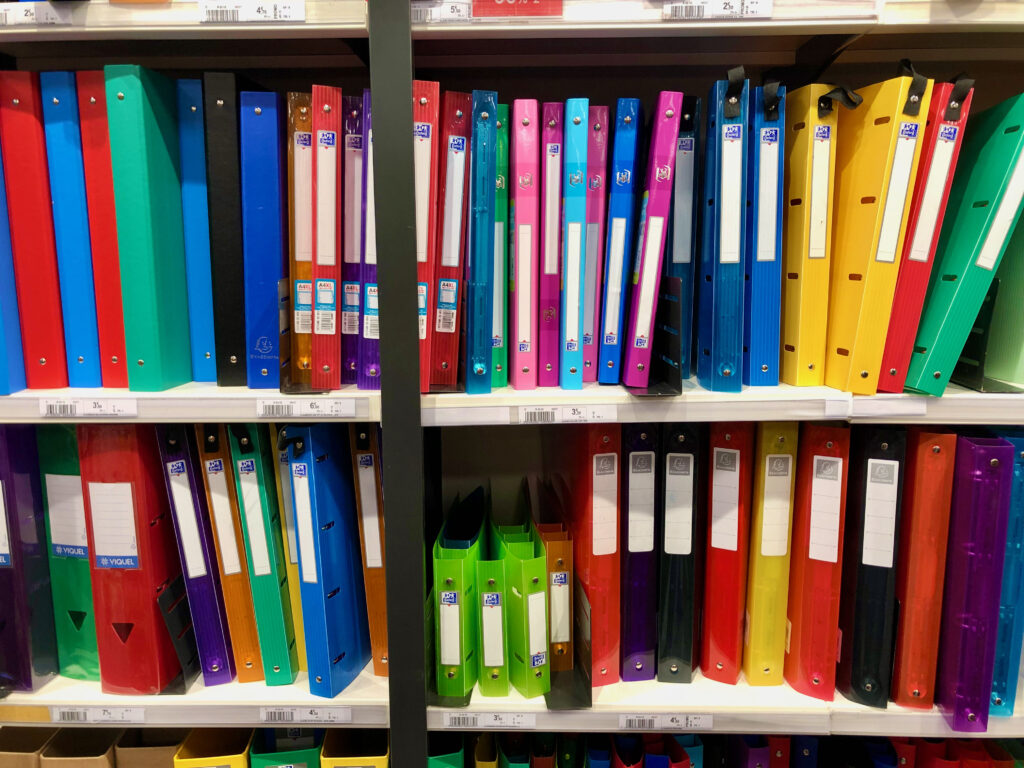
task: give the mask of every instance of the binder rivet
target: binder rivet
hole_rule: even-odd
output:
[[[256,115],[260,115],[262,114],[262,110],[261,107],[256,107],[254,110],[254,111]]]
[[[785,437],[783,436],[779,436],[778,439],[778,443],[783,444],[785,441]]]
[[[500,675],[499,671],[495,670],[496,671],[492,671],[491,675],[492,679],[498,679]]]
[[[52,99],[52,103],[55,105],[59,105],[59,100],[56,96]]]
[[[190,111],[194,113],[195,112],[197,111],[197,106],[195,105],[191,105],[190,107]]]
[[[448,670],[447,677],[450,679],[455,677],[455,671],[450,670],[449,672]]]
[[[324,372],[328,372],[330,370],[330,366],[328,365],[324,365],[323,364],[322,369]]]
[[[826,447],[830,449],[834,446],[833,441],[827,441],[826,443]]]
[[[737,97],[733,96],[730,96],[728,100],[730,104],[736,104],[737,102]]]
[[[882,442],[880,446],[881,450],[884,451],[888,450],[889,446],[890,445],[886,442]]]
[[[144,361],[143,359],[139,359],[137,362],[137,363],[139,366],[143,366],[144,365]]]
[[[111,361],[115,364],[119,362],[119,360],[118,356],[114,355],[116,356],[112,356]]]
[[[484,120],[488,120],[490,115],[486,112],[481,112],[481,118]]]
[[[606,667],[602,667],[600,671],[600,674],[604,675],[607,674],[607,669]]]
[[[539,679],[540,678],[542,677],[542,670],[538,669],[535,673],[535,677]]]
[[[123,101],[126,95],[122,92],[118,92],[117,96],[118,100],[122,100]],[[17,103],[17,99],[16,102],[14,103]]]
[[[590,360],[586,361],[585,362],[585,367],[591,367],[592,363],[592,361],[588,361]]]
[[[248,437],[242,437],[240,440],[240,444],[244,446],[248,445],[249,441]]]
[[[237,362],[237,358],[235,355],[231,355],[229,359],[230,363],[234,364]]]
[[[485,372],[485,367],[481,364],[476,364],[474,367],[474,373],[477,375],[483,375]]]
[[[206,352],[205,355],[205,357],[206,359],[210,359],[212,355],[211,354],[210,352]]]
[[[602,437],[602,442],[606,444],[610,441],[610,438],[606,435]]]
[[[941,452],[941,450],[940,446],[936,445],[932,447],[932,449],[933,453],[937,454]]]
[[[40,358],[39,360],[39,364],[41,365],[45,365],[46,363],[46,358]]]
[[[921,693],[919,689],[915,689],[911,691],[913,697],[920,697]]]
[[[647,434],[642,432],[640,436],[641,440],[646,440],[647,438]]]
[[[644,370],[644,364],[642,363],[638,363],[637,365],[637,369],[641,371]]]
[[[581,123],[581,119],[578,116],[573,119],[573,121],[574,125],[578,125]]]
[[[78,363],[84,363],[84,358],[83,356],[79,356],[77,360],[78,360]]]
[[[207,442],[212,444],[213,443],[214,443],[216,439],[214,435],[212,434],[211,434],[207,436]],[[251,663],[249,663],[249,666],[251,666]]]
[[[323,104],[323,112],[328,114],[331,110],[331,106],[329,104],[325,104],[324,106]]]
[[[635,663],[635,669],[639,671],[643,669],[643,663],[639,661]]]
[[[529,126],[530,122],[529,118],[523,118],[522,121],[522,125],[525,126]]]
[[[1000,463],[998,459],[994,458],[990,460],[990,466],[993,467],[998,467]]]
[[[897,373],[897,369],[895,368],[890,368],[889,372],[891,376],[892,375],[896,375]]]
[[[248,668],[252,668],[253,666],[253,662],[251,661],[246,661],[244,665]],[[213,440],[212,435],[210,438],[211,442]]]
[[[665,111],[665,117],[667,118],[672,118],[674,115],[674,110],[670,109]]]
[[[814,677],[813,679],[812,677],[812,682],[814,685],[818,685],[820,684],[820,680],[818,677]]]
[[[529,373],[529,367],[523,367],[522,369],[522,373]]]
[[[959,102],[955,101],[951,101],[949,105],[951,108],[956,109],[960,106]]]
[[[679,669],[678,665],[676,664],[671,664],[670,667],[670,671],[673,673],[677,673]]]
[[[607,363],[607,367],[610,369],[614,367],[614,362],[611,360],[610,359]]]
[[[730,441],[731,439],[731,433],[726,433],[725,435],[725,439],[726,441]]]
[[[600,123],[595,123],[593,130],[598,131],[600,131],[601,127]]]
[[[280,671],[280,667],[278,665],[274,665],[273,670],[275,673]]]
[[[539,578],[537,577],[533,577],[532,582],[535,584],[539,583]]]
[[[722,376],[727,377],[731,376],[732,372],[731,368],[724,368],[722,371]]]
[[[976,720],[977,716],[975,713],[971,712],[972,713],[969,713],[967,717],[968,721],[973,722]]]
[[[96,102],[96,98],[94,97],[90,97],[90,103],[95,104]]]
[[[565,651],[564,647],[558,647],[556,650],[556,655],[564,655]]]
[[[809,753],[809,749],[806,748],[802,750],[802,754],[805,756],[809,756],[810,752]]]
[[[777,750],[775,755],[777,758],[781,758],[783,754],[781,750]]]
[[[762,372],[767,372],[769,368],[770,367],[766,364],[763,364],[761,367]]]
[[[556,562],[556,566],[560,567],[562,566],[564,561],[562,558],[558,558]]]
[[[577,372],[577,368],[575,367],[570,367],[569,371],[571,375],[572,374],[576,374]]]
[[[319,675],[317,675],[316,678],[316,682],[318,682],[318,683],[322,682],[322,677]]]
[[[449,366],[448,362],[447,361],[443,361],[441,364],[442,369],[447,370],[447,369]]]
[[[869,374],[868,371],[865,370],[860,373],[861,378],[868,378]]]
[[[387,657],[386,655],[381,657],[381,663],[387,664],[388,662],[388,655]]]
[[[681,434],[677,436],[677,441],[681,443],[685,442],[685,436]]]
[[[352,110],[350,114],[350,117],[354,119],[359,116],[358,115],[358,111],[356,110]]]
[[[917,103],[920,99],[921,98],[917,95],[915,94],[910,96],[910,101],[913,103]]]
[[[689,114],[688,113],[684,113],[683,118],[683,120],[688,121],[690,121],[692,116]]]
[[[421,97],[419,101],[420,105],[426,105],[428,101],[426,97]]]
[[[463,112],[462,110],[458,110],[457,109],[456,114],[457,119],[461,119],[463,116]]]
[[[936,371],[933,373],[933,377],[936,379],[942,378],[941,377],[941,373],[940,371]]]
[[[371,368],[368,372],[371,377],[375,377],[379,374],[376,368]]]
[[[873,690],[873,684],[869,682],[868,682],[864,684],[865,691],[870,692]]]
[[[814,370],[815,365],[812,363],[808,365],[808,369],[810,370]]]
[[[995,697],[993,701],[993,702],[996,706],[1000,706],[1002,703],[1002,699],[999,697]]]
[[[546,370],[549,371],[553,368],[549,362],[545,367]]]
[[[261,375],[265,376],[268,374],[268,370],[266,368],[262,368],[264,369],[261,369]]]
[[[447,578],[446,581],[446,585],[451,586],[453,583],[453,579],[451,578]]]
[[[630,116],[626,116],[625,118],[624,116],[624,123],[629,124],[632,122],[632,118]]]
[[[495,584],[495,579],[488,579],[488,586],[494,586]]]
[[[220,667],[218,664],[212,664],[211,667],[211,671],[215,672],[219,671]]]
[[[359,438],[360,436],[360,440],[364,440],[367,438],[367,434],[365,432],[361,432]]]
[[[901,757],[900,759],[900,763],[901,765],[905,765],[906,763],[906,759],[905,757]]]
[[[217,101],[216,99],[216,105],[217,107],[221,107],[224,105],[224,101],[222,99],[218,99]]]
[[[503,368],[501,364],[497,364],[496,366],[496,370],[500,372]]]
[[[497,120],[496,127],[499,129],[503,128],[502,127],[502,122],[499,120],[498,122]]]
[[[716,664],[716,668],[719,670],[723,669],[724,667],[723,663],[719,662],[717,663]]]

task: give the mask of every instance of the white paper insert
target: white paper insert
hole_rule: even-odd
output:
[[[239,557],[226,478],[222,459],[205,460],[205,468],[211,501],[213,521],[220,551],[221,565],[224,575],[229,575],[241,572],[241,565]]]
[[[7,521],[6,506],[3,483],[0,481],[0,567],[10,567],[12,563],[10,540]]]
[[[586,230],[586,255],[584,275],[584,317],[583,328],[584,342],[595,343],[594,335],[595,325],[595,304],[598,300],[597,274],[599,241],[602,233],[597,223],[588,223]]]
[[[258,478],[255,470],[241,471],[244,465],[252,463],[254,460],[239,460],[236,465],[239,476],[239,484],[242,492],[241,505],[249,541],[249,552],[254,576],[267,575],[271,573],[269,552],[260,496]]]
[[[993,269],[1006,244],[1007,238],[1024,195],[1024,159],[1018,157],[995,214],[992,219],[982,247],[976,261],[977,266],[989,270]]]
[[[362,220],[362,192],[361,194],[363,155],[361,137],[355,136],[346,136],[344,177],[345,189],[345,210],[343,231],[344,245],[344,262],[350,264],[359,264],[361,256]]]
[[[722,124],[720,205],[719,261],[724,264],[739,263],[744,216],[744,204],[742,192],[743,157],[743,125],[735,123]]]
[[[564,643],[571,641],[570,610],[571,588],[568,577],[568,571],[551,572],[550,581],[550,630],[552,643]]]
[[[740,450],[715,447],[714,452],[714,461],[712,483],[712,524],[711,546],[715,548],[734,551],[738,550],[739,522],[739,472]]]
[[[778,138],[779,128],[761,128],[758,201],[757,261],[774,261],[776,257],[776,242],[778,206],[779,144]],[[772,135],[776,136],[775,140],[768,140]]]
[[[358,457],[358,465],[357,480],[359,491],[366,564],[366,568],[378,568],[383,567],[383,560],[378,512],[377,486],[374,468],[374,458],[372,454],[362,452]]]
[[[287,540],[289,561],[293,564],[298,564],[298,546],[296,532],[292,493],[292,486],[290,465],[287,451],[280,451],[278,459],[278,469],[282,492],[283,504],[282,513],[285,519],[285,528]]]
[[[316,233],[316,263],[322,265],[334,265],[336,261],[337,172],[337,134],[332,131],[317,131],[316,206],[317,210]]]
[[[308,132],[295,132],[293,148],[293,168],[292,191],[294,201],[295,221],[294,239],[295,249],[295,261],[310,262],[312,258],[312,135]]]
[[[441,664],[446,665],[459,665],[461,661],[460,636],[460,606],[457,601],[461,598],[457,592],[442,592],[441,601],[439,608],[440,636],[440,648]]]
[[[545,276],[558,274],[560,219],[560,206],[561,146],[557,144],[548,144],[546,148],[543,200],[544,210],[544,262],[543,267]]]
[[[483,639],[483,663],[485,667],[504,667],[504,637],[503,630],[501,597],[500,593],[484,593],[481,612]]]
[[[659,255],[665,222],[664,217],[653,216],[647,219],[644,243],[642,273],[640,277],[639,297],[634,342],[636,348],[650,349],[654,312],[657,296],[656,284],[659,272]]]
[[[792,508],[791,488],[792,484],[792,456],[785,454],[771,454],[766,457],[764,470],[765,474],[762,514],[761,549],[761,556],[784,556],[788,553],[789,539],[789,530]]]
[[[809,211],[809,240],[808,259],[823,259],[827,256],[826,249],[829,187],[831,183],[831,126],[825,125],[814,126],[815,135],[812,139],[811,180]]]
[[[938,224],[938,216],[946,183],[952,163],[953,152],[955,148],[958,127],[944,124],[940,126],[924,188],[909,252],[909,260],[927,262]]]
[[[190,480],[183,461],[172,461],[165,464],[171,492],[174,513],[177,524],[178,539],[185,559],[185,568],[188,578],[198,578],[206,575],[207,571],[199,528],[198,516],[195,508]]]
[[[505,293],[507,289],[507,281],[503,279],[505,260],[506,239],[504,222],[495,222],[493,290],[492,315],[492,346],[499,347],[504,346],[505,302]]]
[[[693,481],[694,455],[687,453],[667,453],[666,460],[665,506],[664,552],[668,554],[679,555],[689,555],[692,551]]]
[[[430,135],[431,127],[430,123],[420,122],[414,124],[414,174],[417,262],[427,262],[428,209],[430,182],[430,164],[432,141]]]
[[[365,174],[366,178],[365,189],[365,247],[363,259],[364,263],[370,265],[377,265],[375,213],[374,179],[373,156],[374,152],[373,139],[373,129],[367,131],[366,162]]]
[[[79,475],[45,474],[45,481],[51,542],[55,554],[87,557],[88,553],[87,533],[81,479]]]
[[[618,457],[616,453],[595,454],[593,458],[592,535],[592,551],[595,556],[615,554],[617,550],[618,517],[617,498],[618,479],[617,464]]]
[[[447,158],[443,225],[442,226],[442,240],[441,265],[447,267],[458,267],[460,262],[466,159],[467,154],[464,150],[449,146]]]
[[[674,181],[673,212],[673,239],[672,262],[679,264],[691,262],[692,221],[693,209],[694,138],[680,137],[677,142],[676,161],[676,175]]]
[[[654,451],[630,452],[629,458],[628,540],[627,544],[629,552],[648,552],[654,550],[654,516],[655,496]]]
[[[135,513],[132,484],[128,482],[107,483],[99,482],[89,482],[89,494],[96,562],[98,567],[138,568],[138,550]]]
[[[579,320],[581,272],[582,226],[581,222],[568,222],[567,226],[566,249],[566,267],[563,279],[565,294],[565,344],[574,342],[578,345],[580,341],[580,324]]]
[[[812,480],[809,543],[809,558],[821,561],[834,563],[838,562],[838,552],[840,532],[840,517],[842,498],[842,476],[843,462],[842,458],[814,455],[814,475]]]
[[[886,196],[875,259],[879,262],[895,263],[896,253],[906,200],[920,127],[916,123],[903,122],[900,127],[895,150],[889,184]]]
[[[299,547],[301,579],[305,583],[317,583],[318,575],[316,566],[315,537],[312,515],[308,473],[308,464],[295,464],[292,468],[292,476],[291,480],[294,496],[294,509]]]
[[[532,295],[533,279],[532,226],[528,224],[518,224],[515,286],[516,296],[516,342],[532,345],[532,334],[531,329],[533,317]]]
[[[545,590],[527,595],[527,613],[529,652],[531,657],[547,653],[548,648],[547,625],[547,603]]]
[[[611,235],[608,259],[608,272],[606,276],[607,292],[607,302],[604,314],[604,334],[606,343],[616,343],[618,331],[618,327],[621,299],[621,276],[624,265],[626,218],[612,218],[611,225]]]
[[[862,563],[868,565],[889,568],[893,567],[899,474],[899,462],[890,460],[869,459],[866,483]]]

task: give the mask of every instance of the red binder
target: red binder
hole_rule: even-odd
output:
[[[973,81],[962,78],[953,83],[934,83],[928,117],[895,291],[878,382],[878,391],[899,393],[903,390],[932,268],[936,248],[973,95]]]
[[[192,633],[187,604],[154,427],[150,425],[79,425],[77,430],[102,686],[104,692],[122,694],[152,694],[183,689],[183,673],[176,641]]]
[[[419,337],[420,341],[420,392],[429,392],[431,349],[434,332],[434,301],[436,297],[434,281],[436,254],[438,173],[438,125],[440,106],[439,83],[413,80],[413,96],[416,236],[417,256]]]
[[[341,387],[341,335],[340,331],[342,276],[342,225],[341,221],[343,177],[342,168],[342,89],[335,87],[313,85],[311,101],[313,142],[312,192],[313,262],[312,270],[313,292],[313,318],[311,387],[315,390],[333,390]]]
[[[0,75],[0,148],[2,152],[13,257],[27,386],[31,389],[68,387],[68,381],[48,171],[38,74],[21,71],[2,71]]]
[[[915,743],[909,738],[905,737],[894,737],[890,739],[890,743],[897,757],[900,768],[915,768],[916,753],[917,751]]]
[[[849,459],[849,431],[847,427],[804,424],[801,428],[794,506],[788,609],[787,639],[784,672],[785,679],[796,691],[827,701],[833,700],[838,649],[838,629],[847,479]]]
[[[750,512],[755,444],[755,425],[751,423],[715,423],[710,426],[709,489],[704,609],[701,643],[701,667],[706,678],[735,685],[741,670],[749,540]]]
[[[460,325],[460,307],[464,267],[465,223],[468,211],[469,159],[472,94],[448,91],[444,94],[441,115],[441,140],[439,152],[437,223],[435,245],[435,270],[432,291],[434,307],[434,334],[431,346],[430,391],[455,391],[458,382]]]
[[[951,497],[955,464],[956,434],[910,429],[907,436],[906,463],[897,565],[896,596],[899,608],[891,690],[892,701],[904,706],[929,709],[933,706],[941,618]]]
[[[769,764],[767,768],[789,768],[790,764],[790,740],[789,736],[779,735],[766,735],[769,748]]]
[[[76,77],[93,270],[103,387],[128,388],[118,244],[107,117],[104,74],[102,70],[77,72]]]

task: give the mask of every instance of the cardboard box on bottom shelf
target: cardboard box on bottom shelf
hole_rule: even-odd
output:
[[[40,756],[47,743],[58,730],[54,728],[28,727],[5,727],[0,730],[0,766],[7,768],[38,768]]]
[[[69,728],[61,730],[51,738],[42,751],[39,762],[40,768],[115,768],[114,746],[122,733],[121,729],[97,728]]]
[[[146,729],[137,728],[127,730],[122,734],[115,747],[116,764],[117,768],[172,768],[174,757],[178,749],[189,733],[189,729],[160,729],[156,728]]]

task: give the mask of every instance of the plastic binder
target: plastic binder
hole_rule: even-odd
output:
[[[503,697],[508,695],[510,687],[509,650],[509,591],[505,560],[500,555],[498,544],[499,533],[489,522],[485,527],[481,544],[480,558],[476,563],[474,576],[478,589],[474,598],[478,604],[476,629],[479,647],[476,655],[477,677],[481,695],[488,697]]]
[[[359,389],[380,390],[379,321],[375,212],[372,121],[371,110],[371,97],[369,89],[364,89],[362,122],[364,154],[362,195],[363,235],[360,277],[363,293],[361,325],[358,346],[359,360],[356,381]]]
[[[290,425],[282,430],[281,442],[288,445],[291,474],[291,484],[299,552],[302,601],[310,691],[316,695],[332,698],[350,684],[366,666],[370,656],[370,641],[366,622],[367,610],[359,554],[355,499],[353,492],[349,443],[344,430],[336,425],[321,424],[308,426]]]
[[[68,424],[36,426],[36,433],[47,535],[46,539],[60,675],[76,679],[99,680],[99,664],[89,564],[89,555],[75,425]]]
[[[60,388],[68,385],[63,329],[60,314],[53,310],[60,305],[58,274],[38,74],[32,72],[8,71],[0,73],[0,147],[3,157],[9,229],[25,366],[25,378],[29,388]]]
[[[830,702],[834,694],[842,570],[844,530],[849,462],[850,433],[847,427],[804,424],[801,428],[791,550],[790,585],[788,594],[787,631],[788,637],[783,676],[796,691]]]
[[[541,176],[539,278],[538,339],[538,385],[544,387],[559,385],[560,294],[562,238],[561,217],[564,145],[563,140],[565,109],[561,102],[546,102],[542,104],[541,153]]]
[[[223,598],[236,671],[239,682],[263,681],[263,668],[251,589],[247,568],[241,516],[227,436],[226,426],[195,425],[199,456],[203,470],[203,478],[218,564],[220,588]]]
[[[362,574],[365,587],[369,633],[374,671],[377,676],[388,676],[388,635],[386,605],[383,498],[380,456],[380,428],[375,423],[349,424],[349,436],[352,465],[356,493],[355,497],[362,559]]]
[[[748,385],[775,386],[779,383],[779,365],[781,294],[782,222],[784,206],[785,112],[786,88],[774,81],[750,90],[751,133],[748,142],[746,233],[743,382]]]
[[[301,583],[299,569],[299,548],[293,501],[290,461],[287,446],[281,448],[280,435],[285,429],[278,430],[275,425],[270,424],[270,438],[276,449],[276,462],[275,487],[280,515],[282,541],[284,552],[283,557],[288,583],[290,609],[295,639],[298,671],[306,670],[306,648],[301,596]]]
[[[280,97],[276,93],[243,91],[240,95],[240,148],[243,263],[245,279],[245,337],[247,352],[247,381],[250,388],[281,388],[280,367],[289,364],[287,349],[280,346],[281,316],[287,308],[282,281],[286,281],[287,260],[283,227],[287,213],[282,195],[286,181],[285,157],[282,152],[285,115]]]
[[[290,369],[288,373],[292,385],[302,389],[311,387],[312,353],[312,324],[313,318],[312,295],[313,203],[313,168],[312,97],[310,93],[288,92],[287,97],[287,165],[288,234],[288,294],[290,298],[291,314],[288,324],[291,333],[289,349]]]
[[[388,768],[390,755],[389,742],[389,732],[384,729],[357,729],[343,728],[326,730],[321,752],[319,768]]]
[[[727,80],[716,82],[709,95],[705,158],[704,197],[707,203],[704,209],[700,288],[698,297],[699,313],[697,340],[697,372],[700,385],[711,390],[739,392],[742,385],[742,371],[744,267],[746,242],[744,236],[744,203],[746,199],[746,181],[748,114],[748,84],[743,69],[739,67],[729,71]]]
[[[438,201],[438,137],[440,106],[439,84],[435,82],[413,81],[413,138],[415,177],[416,251],[417,259],[420,377],[421,392],[429,392],[431,349],[433,337],[434,304],[431,300],[436,264],[437,215]]]
[[[845,532],[841,607],[839,624],[842,640],[838,657],[836,688],[848,699],[869,706],[885,708],[889,695],[896,614],[895,592],[898,539],[905,472],[906,433],[903,429],[883,427],[854,427],[851,432],[848,505]]]
[[[175,116],[176,95],[173,80],[138,66],[118,65],[104,67],[111,147],[114,189],[124,314],[132,321],[124,325],[130,390],[160,391],[192,380],[190,340],[184,324],[188,310],[178,143],[164,138],[176,135]]]
[[[708,465],[707,428],[698,424],[680,424],[662,427],[660,462],[656,468],[657,486],[657,528],[661,533],[659,560],[657,674],[658,681],[686,683],[691,682],[698,666],[700,642],[701,604],[703,596],[703,564],[706,517]]]
[[[34,427],[30,425],[0,425],[0,542],[0,588],[5,596],[0,608],[0,692],[5,694],[11,690],[30,691],[37,689],[58,672],[58,650],[55,633],[50,576],[46,553],[38,544],[46,539]]]
[[[463,250],[469,186],[469,145],[471,133],[472,94],[447,91],[443,97],[439,173],[437,254],[435,275],[436,293],[434,337],[431,349],[430,387],[432,391],[451,391],[455,389],[458,377],[461,290],[464,276]]]
[[[987,728],[999,615],[1000,591],[1006,545],[1007,522],[1013,479],[1014,446],[1001,438],[973,438],[961,436],[957,440],[956,473],[954,478],[947,563],[947,581],[943,609],[936,702],[951,727],[957,731],[984,732]]]
[[[601,337],[599,352],[598,381],[603,384],[616,384],[620,382],[624,328],[624,317],[629,296],[628,292],[635,212],[635,193],[640,152],[642,124],[642,107],[639,99],[619,99],[617,103],[612,148],[610,179],[608,194],[607,233],[603,274]]]
[[[322,729],[303,729],[260,729],[256,731],[250,746],[249,761],[250,768],[278,768],[283,765],[305,766],[317,766],[320,760],[322,745],[326,731]]]
[[[537,523],[535,527],[544,545],[547,561],[547,581],[548,587],[550,664],[552,673],[572,669],[574,665],[573,622],[573,598],[574,580],[572,539],[564,523]]]
[[[103,71],[97,70],[76,72],[77,97],[86,201],[87,205],[92,275],[94,287],[101,373],[104,387],[127,388],[128,381],[118,248],[110,146]]]
[[[183,693],[199,669],[194,638],[163,477],[155,430],[149,425],[78,425],[78,443],[88,537],[102,689],[105,693],[134,694]]]
[[[828,386],[858,394],[875,394],[906,229],[906,221],[913,194],[924,129],[931,95],[931,81],[918,74],[908,77],[897,77],[859,90],[864,102],[857,110],[843,110],[839,117],[839,130],[845,138],[837,144],[835,198],[842,215],[836,217],[833,232],[833,265],[830,291],[825,382]]]
[[[818,764],[818,736],[803,736],[793,735],[791,743],[791,761],[793,768],[815,768]],[[914,768],[912,763],[904,763],[910,768]]]
[[[731,684],[737,683],[741,669],[749,539],[752,478],[751,474],[755,445],[754,424],[719,422],[711,425],[709,440],[709,489],[706,562],[700,659],[703,674],[710,679]]]
[[[564,128],[562,151],[562,203],[561,226],[562,237],[560,274],[561,296],[558,313],[560,325],[559,366],[558,384],[563,389],[581,389],[583,380],[583,332],[585,311],[585,295],[587,167],[589,103],[587,99],[576,98],[565,101]]]
[[[892,679],[892,700],[903,706],[931,709],[933,703],[946,557],[946,547],[957,435],[913,429],[907,435],[906,470],[896,581],[896,597],[899,613],[896,634]]]
[[[660,428],[655,424],[630,424],[623,427],[622,479],[621,492],[624,513],[621,517],[621,538],[624,544],[621,567],[621,674],[624,681],[654,679],[656,672],[656,650],[658,629],[657,592],[651,587],[658,581],[658,553],[655,547],[657,490],[655,469],[661,465]]]
[[[583,325],[584,381],[597,381],[600,334],[601,295],[607,191],[608,145],[610,131],[608,106],[590,106],[588,116],[587,178],[584,277],[584,321]]]
[[[227,620],[216,565],[212,531],[194,431],[186,426],[158,425],[156,431],[167,495],[172,513],[180,560],[204,684],[209,686],[231,682],[235,673]]]
[[[2,159],[0,161],[0,394],[5,395],[21,390],[26,386],[18,303],[10,232],[6,188],[3,177]]]
[[[933,85],[927,124],[924,131],[920,161],[909,216],[878,382],[878,390],[882,392],[902,392],[932,268],[935,253],[973,96],[973,80],[960,76],[952,83],[937,83]]]
[[[467,225],[466,283],[463,302],[465,346],[464,371],[466,392],[472,394],[490,393],[492,377],[492,333],[494,286],[494,216],[497,150],[497,92],[474,90],[472,96],[472,112],[470,161],[469,219]]]
[[[342,384],[354,384],[357,380],[359,336],[362,325],[362,291],[361,272],[362,244],[364,223],[363,218],[362,185],[364,156],[363,139],[363,95],[342,96],[342,134],[344,146],[341,221],[343,262],[341,269],[342,288],[340,292]]]
[[[212,764],[229,768],[249,768],[249,753],[254,734],[251,730],[235,729],[216,729],[198,728],[191,731],[174,756],[173,768],[203,768]]]
[[[318,390],[339,389],[343,381],[342,360],[346,319],[344,313],[349,307],[345,303],[351,289],[344,275],[341,261],[342,239],[341,211],[345,201],[342,189],[342,151],[339,145],[342,131],[342,92],[340,88],[312,85],[312,218],[312,299],[311,386]],[[297,306],[304,308],[304,303],[297,295]],[[355,287],[358,301],[359,283]],[[347,249],[344,258],[348,263]],[[339,319],[342,327],[339,334]]]
[[[1007,530],[1007,539],[1001,588],[999,620],[993,675],[992,694],[989,709],[990,716],[1006,716],[1013,715],[1022,648],[1024,644],[1024,437],[1018,433],[1010,434],[1003,432],[1000,436],[1014,447],[1014,462]]]
[[[521,99],[513,101],[509,177],[510,190],[509,314],[509,329],[508,338],[511,343],[509,381],[514,389],[534,389],[537,383],[538,293],[538,274],[540,233],[538,188],[540,184],[539,136],[540,132],[537,102],[531,99]]]
[[[764,736],[740,736],[731,740],[731,765],[735,765],[739,768],[755,768],[759,765],[763,768],[770,765],[770,751],[768,743]]]
[[[743,669],[747,682],[751,685],[781,685],[783,681],[790,563],[790,540],[793,512],[799,426],[795,423],[762,422],[757,425],[757,446],[750,541],[750,553],[746,605],[746,626],[744,634]]]
[[[499,104],[498,109],[496,146],[497,150],[495,190],[495,218],[493,256],[494,262],[493,274],[491,343],[492,347],[492,388],[502,388],[508,385],[508,319],[507,302],[509,278],[507,251],[511,240],[508,232],[509,216],[509,194],[508,190],[509,168],[509,121],[510,113],[508,104]]]
[[[646,387],[650,371],[655,309],[657,305],[668,221],[670,215],[677,142],[682,109],[683,96],[682,92],[661,91],[652,118],[651,144],[648,156],[646,178],[639,216],[637,246],[634,262],[629,320],[622,380],[625,385],[633,387]]]
[[[962,151],[961,173],[955,176],[935,257],[935,264],[908,371],[906,388],[927,394],[940,395],[948,382],[958,357],[971,330],[971,319],[976,317],[1018,219],[1024,194],[1024,163],[1020,162],[1024,141],[1024,97],[1023,93],[978,114],[971,120]]]
[[[216,363],[210,243],[203,94],[201,79],[178,79],[177,84],[177,96],[182,208],[192,374],[193,381],[216,382]],[[101,303],[101,280],[97,278],[97,303]],[[99,252],[94,243],[93,256],[95,265]],[[82,90],[82,73],[79,73],[79,89]],[[101,350],[103,343],[103,332],[101,326]]]
[[[277,501],[273,486],[274,458],[266,428],[261,425],[230,424],[228,428],[236,494],[239,501],[247,565],[265,678],[268,685],[287,685],[294,681],[297,670],[297,653],[283,553],[283,546]]]

